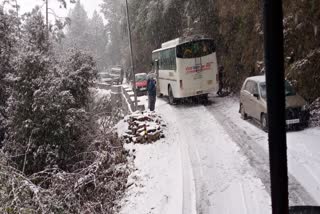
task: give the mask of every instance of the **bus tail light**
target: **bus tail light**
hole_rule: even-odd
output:
[[[183,89],[183,82],[184,81],[180,80],[180,89]]]

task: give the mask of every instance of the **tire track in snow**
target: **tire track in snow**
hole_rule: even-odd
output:
[[[170,133],[174,141],[178,142],[180,148],[180,152],[182,172],[182,181],[183,185],[182,196],[182,214],[197,214],[196,205],[196,198],[195,193],[196,191],[195,180],[192,167],[191,160],[190,160],[188,148],[186,148],[184,141],[184,136],[180,134],[180,129],[176,125],[177,118],[173,117],[169,117],[165,114],[162,114],[162,117],[165,118],[171,128]],[[160,105],[158,104],[157,108],[161,107],[162,112],[170,112],[175,110],[171,106],[166,103],[162,103],[164,101],[158,100],[163,104]],[[178,114],[173,114],[176,115]]]
[[[245,179],[240,174],[246,174],[249,166],[245,160],[247,158],[239,159],[238,163],[230,160],[235,158],[237,159],[243,157],[238,155],[238,145],[228,140],[227,134],[209,111],[205,107],[196,105],[197,106],[176,106],[171,109],[173,112],[177,121],[175,125],[181,136],[181,145],[187,152],[191,161],[195,185],[196,197],[196,209],[198,214],[220,213],[230,209],[230,213],[234,213],[235,208],[220,202],[223,202],[217,198],[229,195],[227,201],[231,201],[236,204],[235,207],[241,208],[241,213],[252,213],[252,207],[248,208],[246,196],[248,188],[252,191],[252,185],[248,186],[244,190],[243,182]],[[251,197],[250,202],[254,202],[259,207],[259,203],[256,199]],[[249,173],[248,179],[251,181],[251,173]],[[209,160],[208,155],[213,155]],[[255,176],[254,183],[258,180]],[[217,156],[212,154],[221,153]],[[220,159],[225,156],[226,160]],[[219,163],[220,169],[216,168]],[[212,197],[212,194],[217,195],[216,197]],[[269,201],[263,201],[267,204]],[[264,214],[266,210],[261,211]],[[255,173],[252,173],[254,178]],[[227,140],[223,142],[219,141]],[[244,170],[243,172],[238,170]],[[248,180],[244,183],[248,183]]]
[[[188,113],[188,109],[184,108],[182,109],[170,106],[172,112],[173,111],[176,118],[170,118],[180,122],[178,123],[173,123],[176,125],[175,129],[179,130],[176,134],[179,141],[181,148],[182,157],[183,177],[184,188],[183,199],[183,214],[189,214],[191,209],[192,214],[195,210],[197,214],[207,214],[207,204],[208,200],[205,193],[206,188],[205,183],[201,181],[203,177],[203,171],[201,163],[201,158],[198,149],[192,144],[187,143],[194,136],[191,136],[192,132],[190,129],[191,125],[186,116]],[[195,207],[189,204],[192,203],[192,196],[190,196],[190,191],[195,193],[195,197],[193,202],[195,203]],[[193,153],[195,155],[189,155]],[[182,121],[185,123],[180,123]]]
[[[239,146],[242,152],[249,160],[250,165],[255,169],[258,177],[260,178],[269,194],[271,193],[270,185],[269,162],[269,156],[267,152],[252,138],[240,127],[228,118],[224,113],[220,111],[216,108],[218,106],[206,107],[214,116],[217,120],[225,129],[230,136]],[[295,177],[288,173],[289,181],[289,195],[290,205],[304,205],[317,204],[315,200],[312,197],[305,189],[296,179]]]

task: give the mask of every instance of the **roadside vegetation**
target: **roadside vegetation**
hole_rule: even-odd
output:
[[[49,34],[44,22],[44,18],[38,8],[19,18],[14,10],[4,10],[3,4],[0,8],[0,155],[0,213],[114,213],[117,209],[117,201],[121,196],[125,188],[128,173],[126,166],[126,153],[123,147],[123,143],[116,134],[111,131],[112,126],[122,117],[107,114],[108,122],[102,127],[100,118],[103,111],[117,112],[111,105],[110,97],[104,98],[103,103],[95,103],[94,98],[95,94],[90,90],[96,77],[98,68],[96,57],[72,44],[69,48],[66,44],[63,51],[58,51],[57,36],[50,27]]]

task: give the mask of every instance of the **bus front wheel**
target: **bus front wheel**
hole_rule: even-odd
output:
[[[174,98],[171,86],[169,84],[168,91],[168,98],[169,104],[171,104],[172,105],[176,103],[176,99]]]

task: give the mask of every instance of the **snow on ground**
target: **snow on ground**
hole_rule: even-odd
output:
[[[248,159],[241,152],[237,144],[230,138],[228,134],[206,107],[202,106],[170,106],[163,99],[158,99],[156,105],[156,112],[160,114],[168,124],[165,134],[166,138],[153,144],[143,145],[127,145],[128,149],[134,150],[136,157],[134,164],[137,169],[130,177],[129,185],[134,182],[127,192],[123,203],[122,214],[131,213],[169,214],[216,213],[262,214],[271,212],[269,195],[260,179],[250,165]],[[119,124],[120,133],[126,126]]]
[[[136,170],[131,174],[128,180],[128,189],[125,198],[122,202],[121,214],[166,213],[181,213],[182,205],[182,177],[179,145],[168,137],[167,139],[162,139],[152,144],[126,144],[126,148],[137,157],[134,159],[133,166]],[[123,134],[127,128],[127,124],[122,121],[117,126],[119,134]]]
[[[223,128],[206,107],[199,105],[185,105],[171,106],[159,98],[156,110],[168,121],[168,127],[173,129],[173,131],[180,144],[180,149],[186,151],[188,158],[182,160],[184,170],[188,171],[187,159],[190,158],[193,175],[196,195],[196,209],[197,213],[242,213],[247,214],[262,213],[271,213],[270,198],[261,181],[256,175],[248,162],[247,158],[241,153],[239,148],[226,133]]]
[[[301,205],[305,204],[312,205],[320,205],[320,132],[320,127],[316,128],[310,128],[300,131],[291,131],[287,133],[288,160],[289,178],[290,186],[289,184],[290,204],[293,205]],[[249,120],[245,121],[240,118],[239,109],[239,102],[237,98],[216,98],[211,99],[214,103],[208,109],[217,117],[227,130],[229,125],[229,134],[232,136],[245,139],[253,151],[253,153],[257,153],[260,156],[268,156],[268,138],[267,134],[259,128],[259,124],[257,122]],[[268,162],[265,161],[264,165],[268,166]],[[269,186],[268,179],[265,183]],[[258,150],[261,148],[262,152]]]

